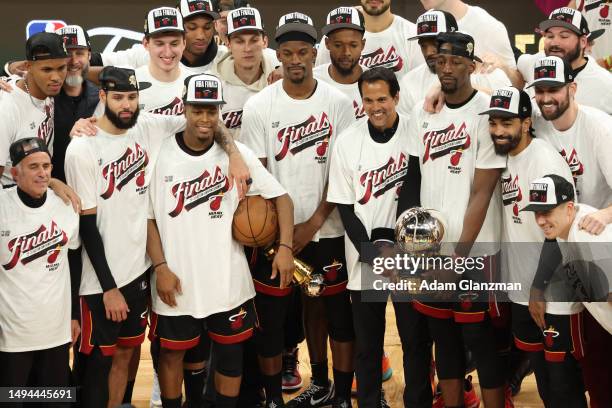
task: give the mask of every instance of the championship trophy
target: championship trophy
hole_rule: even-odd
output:
[[[445,232],[443,217],[441,213],[435,210],[418,207],[414,207],[405,211],[398,217],[395,227],[395,240],[400,249],[412,257],[422,257],[435,256],[439,254],[443,237]],[[408,284],[404,286],[414,289],[403,291],[413,295],[418,295],[421,291],[419,290],[422,280],[420,276],[420,271],[415,270],[411,272],[398,274],[398,280]]]
[[[325,288],[324,278],[322,274],[318,274],[314,273],[314,268],[303,261],[294,257],[293,261],[295,268],[293,276],[293,281],[300,286],[306,295],[312,297],[316,297],[320,296]],[[263,251],[268,260],[272,261],[277,252],[276,246],[270,246]]]

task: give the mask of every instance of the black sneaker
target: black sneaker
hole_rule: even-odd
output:
[[[385,398],[384,390],[382,389],[381,388],[381,393],[380,408],[391,408],[390,406],[387,402]]]
[[[336,397],[333,402],[332,404],[332,408],[352,408],[352,403],[350,399],[346,399],[338,397]]]
[[[267,400],[265,404],[265,408],[284,408],[285,406],[284,402],[282,398],[275,398],[271,400]]]
[[[317,385],[311,382],[307,389],[295,398],[286,403],[286,408],[304,408],[323,407],[330,406],[334,397],[334,384],[330,381],[327,387]]]

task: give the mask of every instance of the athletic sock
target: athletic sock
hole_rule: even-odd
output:
[[[195,370],[183,369],[184,380],[186,400],[189,402],[190,406],[194,406],[196,407],[201,405],[203,393],[204,385],[206,381],[206,377],[207,371],[205,366],[204,368]]]
[[[221,394],[217,392],[215,402],[215,408],[233,408],[237,406],[238,397],[230,397],[222,395]]]
[[[122,403],[127,404],[131,404],[132,400],[132,396],[135,383],[135,380],[128,380]]]
[[[312,375],[312,382],[316,385],[324,387],[329,387],[328,368],[328,363],[327,359],[317,363],[311,363]]]
[[[282,376],[281,372],[274,375],[261,375],[262,380],[266,394],[266,399],[269,400],[276,398],[282,398]]]
[[[351,389],[354,372],[346,372],[333,369],[333,373],[335,386],[335,396],[348,400],[350,400],[351,396]]]
[[[163,408],[181,408],[182,400],[182,396],[181,396],[177,398],[164,398],[162,395],[161,399]]]

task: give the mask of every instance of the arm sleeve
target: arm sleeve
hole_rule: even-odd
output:
[[[71,316],[72,320],[80,320],[80,311],[79,292],[82,269],[81,254],[81,249],[68,249],[68,258],[70,274],[71,288]]]
[[[95,67],[99,66],[103,66],[103,59],[101,53],[97,52],[93,52],[92,54],[91,52],[90,62],[90,66],[94,66]]]
[[[253,151],[257,158],[267,158],[266,154],[267,134],[262,116],[261,115],[255,104],[257,98],[254,96],[247,101],[244,107],[240,137],[243,143]]]
[[[548,284],[556,269],[558,268],[562,261],[562,256],[558,242],[555,240],[546,239],[542,248],[538,265],[532,286],[543,291]]]
[[[419,158],[411,155],[409,159],[407,174],[405,175],[398,199],[396,218],[403,212],[408,209],[416,206],[420,206],[421,176],[419,162]]]
[[[103,291],[105,292],[117,287],[106,258],[102,238],[97,227],[96,218],[96,214],[82,215],[80,219],[80,232],[83,243]]]

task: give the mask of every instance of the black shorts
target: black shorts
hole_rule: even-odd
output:
[[[550,362],[561,362],[565,360],[566,353],[571,353],[576,360],[580,360],[584,355],[584,345],[582,336],[583,332],[582,325],[582,313],[578,313],[570,315],[563,315],[545,314],[545,321],[547,325],[547,329],[543,331],[536,325],[531,316],[527,306],[514,303],[512,305],[512,328],[516,347],[522,350],[533,352],[544,351],[545,359]]]
[[[344,237],[330,238],[321,239],[317,242],[310,242],[296,257],[313,267],[315,274],[322,274],[325,280],[325,288],[321,296],[331,296],[346,290],[348,278],[345,255]]]
[[[255,328],[258,327],[258,320],[253,301],[251,298],[241,305],[229,311],[216,313],[205,318],[199,319],[188,315],[174,316],[159,315],[154,313],[151,314],[152,320],[149,335],[151,339],[158,337],[162,348],[177,350],[185,350],[190,349],[199,344],[201,336],[208,332],[209,339],[222,344],[234,344],[242,342],[250,338],[254,333]]]
[[[458,282],[457,289],[452,295],[452,301],[444,302],[426,302],[414,301],[413,304],[416,310],[428,316],[443,319],[448,319],[452,318],[458,323],[475,323],[484,321],[487,314],[492,318],[498,317],[499,313],[495,297],[495,293],[489,291],[479,290],[469,290],[470,285],[466,283],[470,281],[481,282],[492,282],[494,276],[498,276],[497,271],[499,264],[499,254],[484,257],[484,269],[480,270],[466,271],[460,278],[469,289],[463,289]]]
[[[147,276],[143,274],[120,289],[129,308],[127,319],[121,322],[117,322],[107,319],[102,294],[98,294],[81,296],[81,336],[79,352],[89,355],[92,351],[97,345],[104,356],[112,356],[117,346],[124,347],[137,347],[143,343],[147,324],[147,297],[149,292]]]
[[[20,387],[31,386],[46,387],[51,386],[60,387],[67,387],[69,383],[69,343],[52,348],[33,351],[15,352],[0,352],[0,387]]]
[[[255,289],[257,293],[261,293],[272,296],[281,297],[290,295],[293,291],[293,287],[280,288],[280,276],[276,276],[274,279],[270,279],[272,271],[272,261],[267,259],[262,248],[255,248],[245,247],[244,249],[249,265]]]

